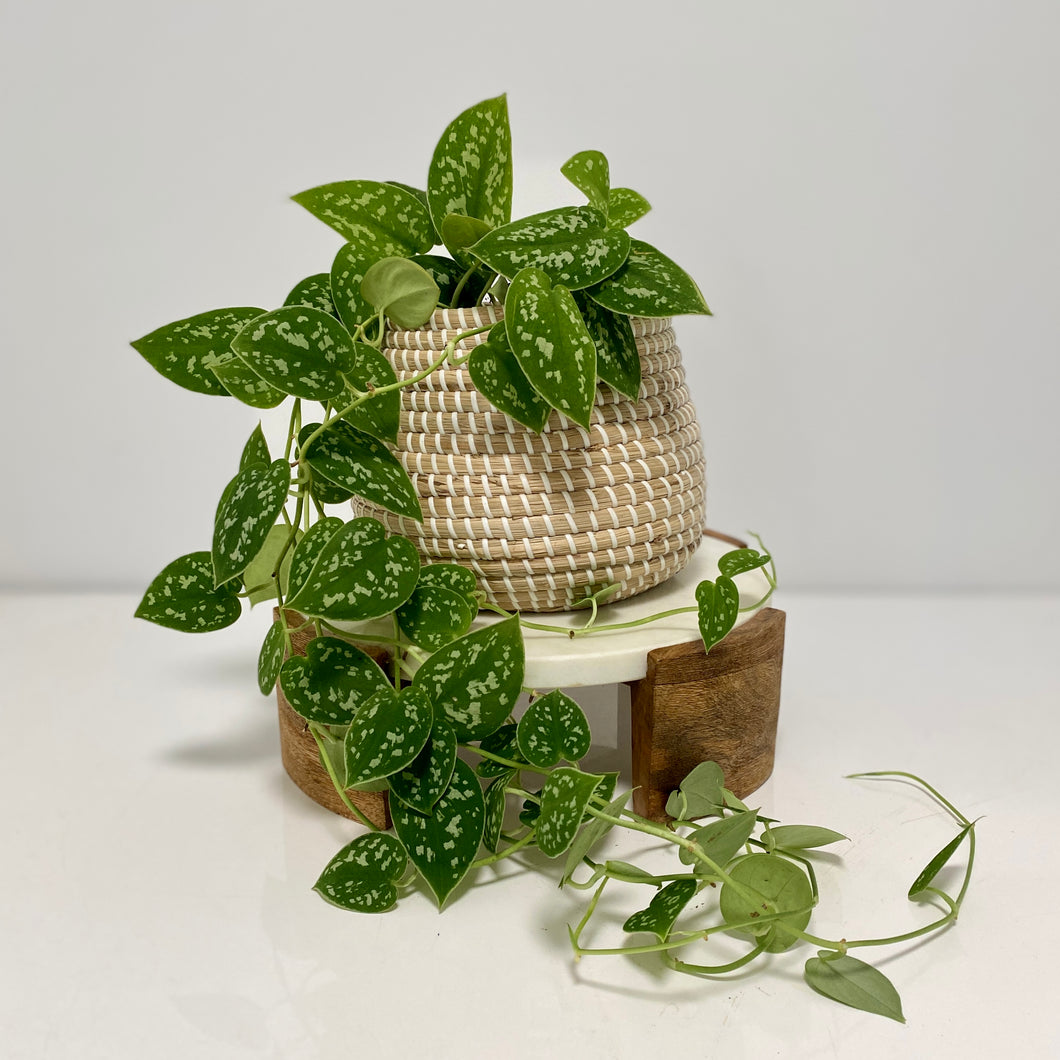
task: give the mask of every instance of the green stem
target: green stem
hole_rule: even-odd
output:
[[[873,771],[847,775],[846,779],[871,778],[880,778],[897,777],[911,780],[920,786],[935,798],[943,807],[947,809],[962,826],[968,826],[972,824],[953,804],[946,799],[931,785],[915,774],[902,771]]]
[[[683,962],[664,953],[663,960],[673,970],[687,974],[698,975],[715,975],[724,974],[735,970],[749,963],[764,951],[767,944],[764,938],[750,951],[742,957],[723,965],[713,966],[707,966]]]
[[[513,855],[532,843],[535,838],[535,834],[532,830],[519,840],[512,843],[503,850],[477,860],[472,863],[472,868],[481,868],[497,862]]]
[[[344,788],[335,773],[329,757],[326,752],[321,736],[314,725],[310,723],[309,730],[317,744],[320,758],[339,797],[346,807],[361,824],[373,831],[381,831],[378,827],[362,813],[360,809],[349,799]]]
[[[459,299],[470,278],[478,271],[479,265],[477,262],[470,266],[461,277],[454,290],[451,300],[451,307],[458,308]]]

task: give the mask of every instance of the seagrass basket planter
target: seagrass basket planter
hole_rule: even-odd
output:
[[[637,401],[599,383],[588,430],[554,411],[541,435],[531,431],[494,408],[476,389],[466,366],[446,367],[403,389],[397,451],[420,497],[423,524],[356,500],[355,511],[376,518],[414,543],[425,562],[457,562],[472,569],[488,599],[507,609],[539,612],[564,611],[589,592],[611,582],[620,586],[607,600],[615,601],[646,591],[681,571],[698,545],[704,528],[705,480],[700,434],[670,319],[632,318],[643,374]],[[426,326],[416,331],[388,330],[382,349],[402,381],[426,370],[456,333],[501,321],[502,307],[489,306],[436,311]],[[485,333],[462,340],[456,350],[465,352],[486,339]]]

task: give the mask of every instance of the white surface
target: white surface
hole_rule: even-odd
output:
[[[132,0],[9,2],[0,6],[0,97],[6,193],[0,201],[0,326],[5,404],[0,430],[8,496],[33,518],[0,520],[0,585],[140,589],[173,557],[209,546],[213,508],[258,415],[174,388],[143,362],[127,343],[169,321],[222,305],[276,306],[301,277],[328,268],[340,239],[287,198],[318,183],[359,177],[421,183],[437,135],[464,106],[507,89],[514,135],[517,211],[522,214],[580,200],[558,168],[574,151],[596,147],[609,155],[614,182],[641,190],[655,209],[632,229],[695,275],[716,317],[679,321],[679,337],[705,438],[711,525],[759,529],[782,564],[787,587],[1060,587],[1060,493],[1051,487],[1060,445],[1057,277],[1060,273],[1059,5],[1053,0],[894,0],[888,4],[827,0],[681,0],[600,4],[352,3],[347,0],[189,0],[171,4]],[[1034,565],[1004,563],[995,549],[1015,537]]]
[[[1054,755],[1060,739],[1060,597],[818,597],[787,593],[778,603],[789,615],[777,769],[753,801],[789,822],[828,824],[850,836],[842,862],[821,858],[822,901],[812,928],[852,935],[906,930],[926,915],[903,897],[908,883],[953,830],[929,802],[900,784],[844,781],[848,771],[899,767],[922,773],[980,824],[976,874],[959,925],[928,944],[875,954],[904,997],[907,1027],[845,1009],[813,995],[799,981],[806,948],[773,958],[770,973],[713,983],[668,975],[650,960],[570,959],[564,924],[577,918],[585,895],[556,890],[554,874],[509,866],[501,883],[487,872],[440,916],[418,892],[392,914],[371,918],[341,913],[309,891],[320,869],[356,829],[315,806],[286,779],[279,764],[274,708],[254,690],[254,655],[268,616],[198,639],[132,621],[133,596],[9,597],[0,600],[0,662],[5,676],[0,791],[5,814],[0,932],[0,1052],[6,1060],[218,1060],[243,1057],[309,1060],[356,1057],[509,1058],[569,1057],[886,1058],[1054,1057],[1060,1044],[1056,1018],[1058,924],[1049,907],[1060,860],[1053,837],[1060,814]],[[615,763],[612,710],[598,710],[594,766]],[[630,858],[637,846],[622,841],[613,855]]]

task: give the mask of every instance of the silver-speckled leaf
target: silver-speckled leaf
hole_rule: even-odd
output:
[[[454,769],[457,756],[457,741],[454,730],[441,718],[435,720],[430,738],[415,760],[406,768],[389,776],[389,788],[392,796],[400,800],[412,809],[428,815],[448,786]]]
[[[572,290],[586,288],[599,283],[621,268],[629,253],[631,240],[623,230],[607,230],[604,216],[592,207],[563,207],[530,216],[493,230],[471,248],[471,253],[497,272],[512,279],[523,268],[532,267],[545,272],[551,281]]]
[[[601,305],[615,312],[632,316],[661,317],[683,314],[710,314],[710,310],[694,280],[673,261],[648,244],[633,239],[627,260],[614,274],[588,290],[588,294]]]
[[[439,304],[446,306],[450,306],[458,284],[465,270],[462,266],[452,259],[441,255],[418,255],[409,258],[428,272],[439,288]]]
[[[477,581],[472,571],[467,568],[454,563],[430,563],[422,567],[420,572],[419,585],[424,586],[430,585],[449,589],[461,595],[470,599],[477,589]]]
[[[286,394],[317,401],[325,402],[344,393],[345,387],[342,373],[353,364],[353,340],[341,323],[328,313],[305,306],[286,306],[257,318],[242,329],[232,342],[233,350],[253,372]]]
[[[220,585],[242,573],[260,552],[286,501],[291,477],[291,468],[285,460],[279,459],[266,468],[256,463],[238,472],[227,488],[215,520],[212,549],[215,584]]]
[[[343,520],[337,517],[330,516],[320,519],[314,523],[298,543],[295,549],[288,575],[288,599],[292,597],[304,583],[308,575],[328,540],[344,526]]]
[[[630,933],[639,932],[653,932],[661,942],[667,938],[678,916],[696,892],[698,884],[694,879],[680,879],[673,881],[659,891],[652,899],[648,907],[630,916],[623,925],[623,930]]]
[[[331,292],[331,282],[329,273],[319,273],[307,277],[294,286],[284,301],[284,306],[307,306],[335,316],[337,315]]]
[[[378,692],[358,709],[351,722],[344,741],[346,784],[354,787],[382,780],[412,764],[429,739],[434,721],[433,707],[428,696],[422,689],[410,686],[396,694],[391,687]]]
[[[506,304],[505,326],[509,345],[520,367],[536,391],[557,410],[583,426],[588,427],[596,392],[596,348],[570,292],[562,286],[553,287],[547,275],[536,268],[525,268],[512,281]]]
[[[451,214],[460,214],[479,219],[493,226],[506,224],[511,218],[512,194],[512,149],[506,97],[502,95],[469,107],[449,124],[436,145],[428,173],[427,196],[431,215],[439,232],[446,217]]]
[[[236,399],[252,407],[261,409],[274,408],[285,400],[287,395],[251,370],[243,360],[229,350],[222,357],[215,359],[207,359],[206,364],[227,392]]]
[[[506,770],[487,786],[484,793],[485,811],[485,822],[482,844],[492,852],[497,851],[503,826],[507,803],[506,787],[515,775],[515,770]]]
[[[522,763],[524,760],[518,748],[517,739],[517,725],[513,723],[505,723],[488,736],[480,740],[480,749],[511,762]],[[508,766],[483,757],[475,769],[480,777],[496,777],[508,770]]]
[[[424,816],[396,800],[390,805],[395,830],[408,852],[409,857],[433,893],[440,908],[471,867],[479,848],[483,834],[485,813],[482,789],[470,766],[458,757],[448,789],[435,805],[430,816]]]
[[[241,604],[236,595],[240,587],[235,581],[215,588],[210,552],[200,551],[179,558],[166,566],[149,585],[134,615],[165,627],[185,632],[209,632],[229,626],[241,616]]]
[[[291,706],[303,719],[325,725],[348,725],[358,710],[379,692],[392,689],[388,679],[377,663],[361,649],[337,637],[316,637],[308,643],[305,656],[294,656],[283,663],[279,676],[280,687]]]
[[[688,836],[717,866],[724,868],[743,847],[753,832],[757,819],[755,811],[749,810],[721,818],[697,829]],[[697,866],[701,872],[705,870],[703,863],[697,860],[691,852],[681,848],[679,853],[682,863]]]
[[[361,294],[378,312],[385,312],[395,326],[407,329],[418,329],[429,319],[437,306],[440,292],[430,273],[421,266],[404,257],[387,257],[374,262],[367,270],[361,284]]]
[[[396,612],[399,627],[413,643],[430,651],[436,651],[467,632],[471,625],[475,613],[468,602],[466,597],[450,589],[437,586],[418,584],[412,595]]]
[[[278,599],[277,585],[286,596],[287,583],[294,547],[301,533],[282,521],[271,528],[261,549],[245,570],[243,577],[244,584],[248,591],[248,598],[252,606],[265,601]],[[277,560],[281,563],[277,571]]]
[[[207,363],[221,359],[228,353],[231,342],[247,323],[264,312],[260,309],[241,307],[214,310],[168,324],[131,343],[133,347],[161,374],[171,381],[191,391],[216,395],[228,395],[227,391],[209,367]]]
[[[413,545],[403,537],[386,538],[384,527],[372,518],[358,518],[350,521],[327,541],[301,587],[288,598],[287,606],[311,616],[347,621],[360,621],[388,614],[402,604],[413,592],[418,578],[419,558]]]
[[[651,210],[650,203],[639,193],[628,188],[610,188],[608,200],[608,223],[611,228],[626,228]]]
[[[474,349],[467,363],[471,379],[477,389],[499,410],[530,429],[541,433],[553,409],[534,389],[513,353],[507,339],[506,325],[502,320],[491,328],[488,339]]]
[[[267,467],[272,461],[260,420],[246,442],[240,458],[239,471],[252,464],[259,464]]]
[[[412,519],[422,521],[419,499],[407,472],[394,454],[382,441],[341,419],[333,422],[308,448],[304,454],[313,473],[381,507]]]
[[[336,854],[327,865],[314,885],[314,889],[328,902],[346,910],[362,912],[384,912],[393,907],[397,900],[396,882],[404,875],[408,862],[407,855],[399,839],[390,833],[370,832],[357,837]]]
[[[610,174],[608,161],[604,153],[594,150],[586,150],[576,154],[566,161],[561,168],[561,173],[576,187],[585,194],[591,205],[606,217],[609,209]]]
[[[589,800],[602,778],[598,775],[588,774],[571,767],[561,767],[550,771],[541,790],[540,812],[536,825],[536,838],[539,849],[549,857],[557,857],[569,848],[582,824],[583,815]]]
[[[426,206],[416,195],[395,184],[368,180],[353,180],[336,182],[316,187],[292,196],[294,200],[359,248],[363,257],[371,261],[393,255],[405,256],[428,252],[434,245],[434,229]]]
[[[355,333],[358,326],[373,319],[376,315],[375,311],[361,292],[361,284],[368,269],[377,259],[355,244],[347,243],[335,255],[330,274],[331,291],[338,316],[351,334]]]
[[[596,367],[598,376],[611,387],[634,400],[638,398],[641,381],[641,363],[629,317],[606,310],[580,291],[575,298],[586,328],[593,340],[597,352]]]
[[[400,422],[401,394],[398,389],[372,393],[372,397],[344,417],[347,422],[357,428],[386,441],[396,442]],[[351,367],[344,373],[348,381],[361,391],[372,392],[398,382],[393,367],[384,355],[373,347],[357,341],[354,345],[354,359]]]
[[[283,622],[278,618],[270,627],[265,637],[259,653],[257,668],[258,685],[262,695],[269,695],[275,686],[283,662],[286,647]]]
[[[568,850],[561,885],[569,881],[583,860],[600,840],[615,826],[609,822],[594,816],[576,835]],[[634,793],[627,791],[614,798],[602,811],[610,817],[619,817]],[[600,795],[599,786],[596,793]]]
[[[720,575],[716,581],[705,580],[699,583],[696,590],[696,600],[698,608],[698,622],[706,652],[722,640],[734,626],[739,610],[739,592],[731,578]]]
[[[743,548],[728,552],[721,557],[718,562],[718,569],[721,574],[730,577],[766,566],[771,560],[770,554],[760,553],[757,549]]]
[[[517,736],[519,749],[528,763],[546,769],[560,761],[576,762],[590,751],[591,734],[588,722],[579,705],[558,688],[531,702],[518,724]]]

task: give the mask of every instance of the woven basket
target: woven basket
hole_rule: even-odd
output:
[[[391,531],[408,537],[426,561],[458,562],[472,569],[490,600],[508,609],[547,611],[567,610],[591,588],[617,582],[621,587],[607,599],[620,600],[654,587],[682,570],[698,545],[704,525],[705,479],[700,437],[670,319],[632,319],[641,364],[642,385],[636,402],[600,383],[587,430],[554,411],[540,436],[495,409],[475,388],[466,367],[445,368],[403,390],[397,450],[422,502],[423,524],[358,501],[356,511],[379,518]],[[422,330],[388,330],[382,348],[401,380],[427,369],[455,333],[497,322],[503,309],[490,307],[437,311]],[[485,340],[485,333],[463,341],[457,348],[465,351]]]

